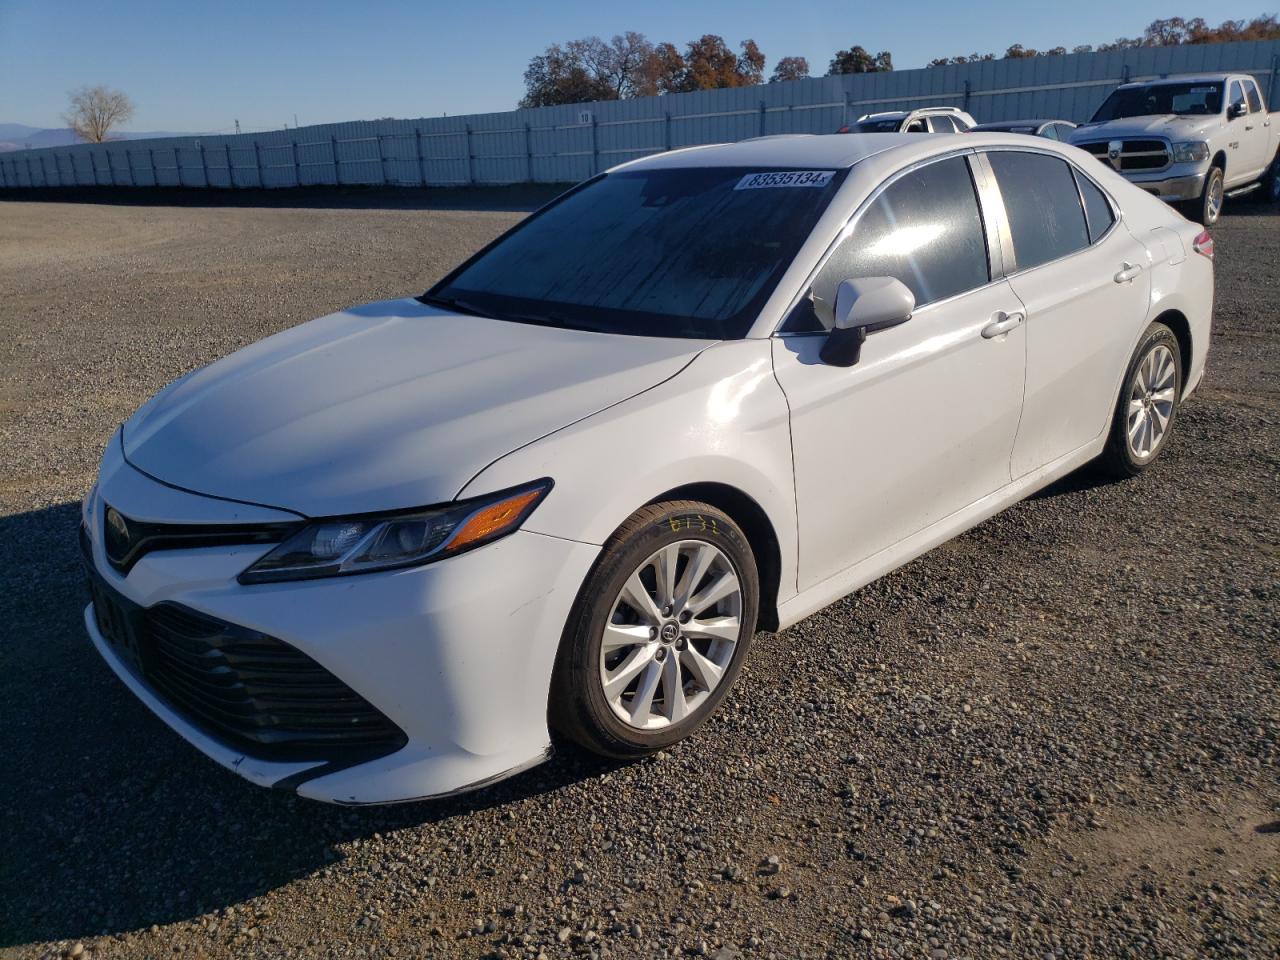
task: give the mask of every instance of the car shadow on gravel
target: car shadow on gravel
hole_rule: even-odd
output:
[[[1101,489],[1125,482],[1115,477],[1107,475],[1091,464],[1087,464],[1062,478],[1030,495],[1027,499],[1031,501],[1045,500],[1096,489]]]
[[[62,203],[121,206],[348,209],[371,210],[479,210],[503,212],[532,212],[569,188],[570,184],[538,183],[469,187],[311,186],[270,189],[254,188],[232,189],[122,187],[118,186],[17,189],[0,189],[0,202]]]
[[[0,622],[6,626],[0,649],[0,696],[6,722],[0,724],[0,757],[4,757],[6,788],[0,795],[4,839],[0,860],[0,947],[143,929],[239,904],[343,859],[337,846],[347,841],[443,821],[547,793],[614,770],[617,765],[567,747],[546,764],[510,780],[459,797],[387,807],[340,808],[257,787],[212,763],[156,719],[115,677],[86,638],[82,618],[86,601],[76,540],[80,505],[70,503],[0,518]]]

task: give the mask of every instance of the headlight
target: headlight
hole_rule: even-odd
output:
[[[1173,143],[1173,157],[1175,162],[1199,162],[1207,159],[1209,155],[1209,148],[1207,142],[1195,141]]]
[[[247,584],[319,578],[420,565],[473,549],[516,531],[553,486],[549,478],[534,483],[479,498],[413,511],[320,520],[309,523],[243,572],[238,581]]]

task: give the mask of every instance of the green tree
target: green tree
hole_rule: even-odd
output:
[[[839,51],[831,59],[827,75],[856,74],[893,71],[891,52],[881,51],[873,56],[863,46],[855,45],[848,49]]]
[[[782,58],[777,62],[769,82],[782,82],[806,78],[809,76],[809,65],[807,59],[801,56],[790,56]]]

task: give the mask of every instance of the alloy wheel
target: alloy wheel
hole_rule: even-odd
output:
[[[1130,454],[1137,460],[1142,461],[1150,458],[1159,447],[1167,432],[1176,399],[1176,365],[1171,350],[1165,344],[1158,344],[1147,353],[1140,363],[1134,377],[1128,406],[1127,437]]]
[[[1219,177],[1211,183],[1207,200],[1206,219],[1210,225],[1218,220],[1222,208],[1224,197],[1224,187],[1223,180]]]
[[[646,730],[659,729],[681,721],[695,712],[719,685],[729,667],[742,632],[742,587],[736,570],[727,555],[711,543],[699,540],[681,540],[659,548],[632,572],[615,599],[602,636],[599,675],[606,701],[616,716],[630,727]]]

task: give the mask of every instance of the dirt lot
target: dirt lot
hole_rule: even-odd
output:
[[[83,636],[75,523],[105,439],[146,395],[178,375],[272,332],[349,304],[415,292],[527,210],[537,196],[524,193],[242,196],[205,206],[158,196],[156,204],[0,201],[0,749],[0,955],[331,956],[1098,957],[1273,957],[1280,953],[1280,628],[1280,217],[1236,204],[1217,231],[1219,303],[1208,381],[1183,412],[1168,457],[1139,481],[1105,486],[1075,476],[781,635],[761,635],[737,689],[698,737],[650,761],[615,767],[565,747],[550,764],[481,793],[445,802],[351,812],[256,788],[213,765],[155,720],[113,677]]]

